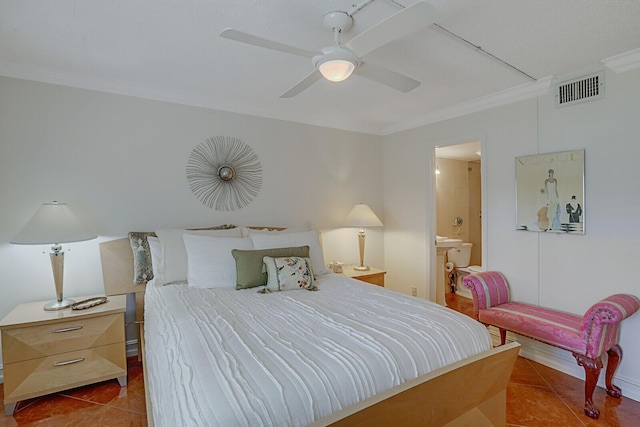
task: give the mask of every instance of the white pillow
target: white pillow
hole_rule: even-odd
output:
[[[254,249],[261,249],[289,247],[309,246],[309,251],[311,262],[311,267],[315,276],[331,272],[325,265],[323,252],[319,242],[318,231],[306,231],[304,232],[282,233],[277,233],[259,234],[261,233],[249,234],[253,243]]]
[[[187,281],[187,256],[183,239],[182,234],[213,236],[220,237],[242,237],[242,231],[238,228],[231,229],[215,230],[195,230],[173,229],[167,229],[155,230],[162,248],[163,260],[160,270],[161,284],[177,281]]]
[[[189,286],[200,288],[213,288],[228,287],[235,288],[237,280],[236,263],[231,253],[233,249],[248,250],[253,248],[251,238],[233,237],[214,237],[189,234],[184,233],[183,238],[188,260],[187,277]]]
[[[154,278],[146,283],[152,287],[155,283],[163,283],[162,273],[160,267],[163,263],[163,258],[162,249],[159,238],[150,236],[147,239],[151,256],[152,270]]]

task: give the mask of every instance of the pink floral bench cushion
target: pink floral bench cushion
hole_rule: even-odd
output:
[[[636,312],[640,307],[640,300],[633,295],[619,294],[613,295],[595,304],[582,316],[518,302],[511,302],[507,281],[501,273],[493,271],[466,276],[463,283],[472,291],[474,298],[474,308],[476,317],[480,322],[517,333],[593,359],[598,357],[619,342],[619,325],[622,320]]]
[[[586,342],[580,330],[583,317],[575,315],[517,302],[510,302],[488,309],[480,310],[479,317],[480,322],[496,326],[561,348],[579,354],[585,354]]]

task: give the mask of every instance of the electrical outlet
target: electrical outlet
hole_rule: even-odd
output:
[[[412,287],[411,290],[411,295],[413,296],[417,296],[417,287]]]

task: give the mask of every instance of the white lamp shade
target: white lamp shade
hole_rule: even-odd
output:
[[[349,77],[353,72],[355,68],[355,64],[351,61],[340,59],[335,59],[333,60],[329,60],[322,63],[318,66],[320,72],[323,76],[326,79],[333,82],[339,82],[343,81]]]
[[[57,244],[75,242],[89,240],[97,237],[77,218],[65,203],[46,203],[41,206],[27,223],[11,241],[11,243],[18,244],[34,245],[39,244]]]
[[[342,224],[346,227],[378,227],[383,226],[382,222],[379,219],[367,204],[356,204],[349,214],[344,224]]]

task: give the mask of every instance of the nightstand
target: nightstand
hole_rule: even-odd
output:
[[[5,414],[12,415],[18,401],[115,378],[119,381],[120,386],[127,385],[127,370],[124,331],[124,314],[126,307],[126,295],[109,296],[108,302],[85,310],[43,311],[43,302],[21,304],[14,308],[0,323],[4,372],[4,396]],[[77,302],[91,297],[76,297]]]
[[[353,264],[348,266],[344,266],[342,274],[348,277],[354,278],[371,284],[379,286],[384,287],[384,276],[386,273],[386,271],[378,269],[372,267],[366,271],[361,271],[355,270]]]

